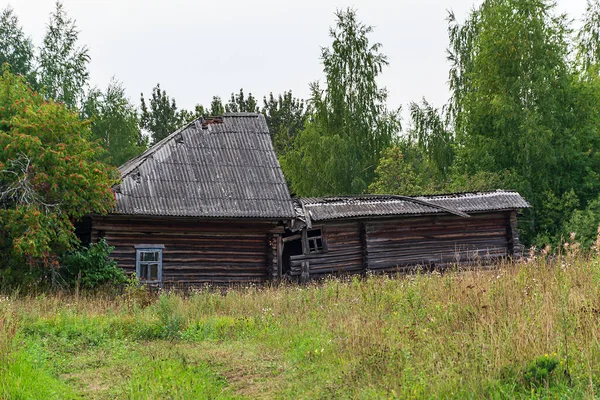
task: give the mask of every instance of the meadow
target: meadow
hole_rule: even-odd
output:
[[[81,293],[26,294],[6,293],[0,297],[0,399],[131,399],[358,398],[494,398],[595,398],[600,392],[600,256],[583,256],[574,251],[552,258],[542,257],[526,262],[501,264],[492,269],[402,276],[373,276],[328,280],[303,286],[292,284],[199,290],[186,293],[151,293],[130,285],[123,294]]]

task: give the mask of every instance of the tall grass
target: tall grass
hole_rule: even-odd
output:
[[[506,263],[489,270],[392,277],[374,276],[344,280],[334,279],[306,286],[284,285],[240,288],[221,291],[206,289],[187,294],[163,293],[153,299],[138,291],[123,296],[81,295],[13,296],[0,301],[0,398],[28,398],[15,383],[19,370],[34,369],[43,379],[38,383],[25,372],[30,387],[42,385],[97,398],[160,398],[169,393],[175,398],[258,398],[525,398],[538,397],[595,398],[600,388],[600,258],[572,251],[552,259],[546,257],[516,264]]]

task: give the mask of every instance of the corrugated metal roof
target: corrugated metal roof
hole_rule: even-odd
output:
[[[318,221],[345,218],[353,218],[379,216],[446,213],[441,207],[466,213],[518,209],[531,207],[518,192],[500,190],[492,192],[464,193],[443,195],[414,197],[418,202],[412,201],[408,198],[380,195],[374,195],[350,197],[302,198],[294,200],[298,218],[306,222],[307,213],[310,221]],[[432,205],[423,204],[428,203]]]
[[[203,128],[201,119],[194,121],[170,135],[139,156],[120,167],[122,182],[114,188],[117,202],[114,212],[119,214],[206,217],[291,218],[295,216],[292,200],[285,180],[274,151],[266,122],[263,115],[247,113],[224,114],[222,123],[212,123]]]

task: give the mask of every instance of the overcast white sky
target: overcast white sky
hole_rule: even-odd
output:
[[[389,107],[403,106],[424,96],[437,106],[444,104],[448,98],[447,83],[448,65],[444,54],[448,43],[446,28],[447,9],[453,9],[460,21],[477,1],[471,0],[387,0],[236,0],[222,1],[196,0],[63,0],[68,14],[75,19],[80,32],[80,43],[89,47],[91,58],[91,85],[105,88],[112,76],[123,82],[132,101],[139,106],[140,91],[148,95],[156,82],[177,100],[178,107],[191,108],[197,103],[208,105],[214,94],[225,98],[242,88],[260,98],[271,91],[276,94],[291,89],[298,97],[307,98],[309,82],[324,79],[319,58],[321,46],[329,46],[328,28],[334,24],[335,9],[351,6],[357,9],[360,21],[376,27],[371,40],[381,42],[390,62],[381,79],[381,84],[389,88]],[[54,7],[54,0],[0,0],[3,9],[8,3],[14,8],[25,30],[38,46],[41,42],[50,14]],[[568,13],[572,19],[579,19],[585,9],[585,0],[558,0],[558,10]]]

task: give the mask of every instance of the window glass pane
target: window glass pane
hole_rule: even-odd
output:
[[[149,279],[153,280],[157,280],[158,278],[158,264],[151,264],[150,266],[150,270]]]
[[[316,247],[318,250],[322,250],[323,249],[323,245],[322,240],[321,238],[317,238],[316,241]]]
[[[158,261],[158,253],[157,251],[154,251],[150,252],[141,252],[141,261]]]
[[[148,265],[146,264],[140,264],[140,274],[139,279],[147,279],[148,277]]]
[[[312,230],[308,230],[307,233],[307,237],[311,238],[312,237],[318,237],[322,236],[321,231],[321,229],[316,229]]]

